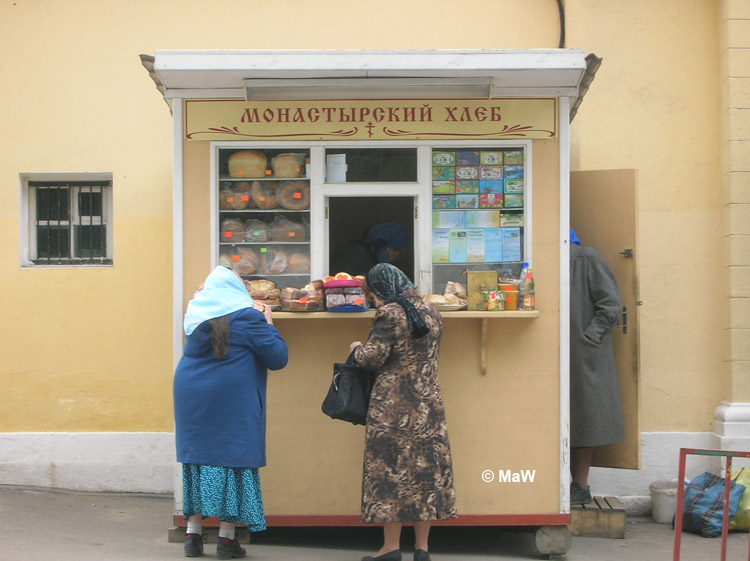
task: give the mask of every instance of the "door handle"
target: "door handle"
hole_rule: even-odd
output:
[[[623,305],[622,310],[622,328],[623,334],[626,334],[628,329],[627,316],[627,307]]]
[[[625,249],[622,251],[618,253],[626,258],[633,258],[634,255],[633,250],[634,249]]]

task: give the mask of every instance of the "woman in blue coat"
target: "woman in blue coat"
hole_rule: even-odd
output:
[[[286,366],[288,353],[286,344],[272,323],[270,308],[254,304],[239,276],[220,265],[207,278],[202,288],[188,304],[184,324],[187,341],[174,378],[174,402],[177,460],[183,464],[183,513],[188,521],[184,556],[195,557],[203,554],[201,523],[202,517],[218,517],[220,522],[217,558],[222,559],[245,557],[245,552],[235,538],[235,524],[247,525],[252,532],[266,529],[258,471],[266,464],[265,443],[267,369],[278,370]]]

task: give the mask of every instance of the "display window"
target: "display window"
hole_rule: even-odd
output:
[[[422,293],[441,293],[449,281],[462,282],[465,270],[496,270],[499,277],[517,278],[523,261],[531,261],[527,244],[530,232],[531,141],[509,143],[497,141],[491,144],[481,142],[444,144],[438,142],[389,146],[334,145],[319,143],[213,143],[212,197],[216,207],[212,224],[216,263],[232,267],[247,281],[270,280],[279,289],[304,287],[314,280],[344,272],[354,275],[366,273],[368,261],[351,257],[353,249],[376,262],[387,260],[402,269],[417,285]]]

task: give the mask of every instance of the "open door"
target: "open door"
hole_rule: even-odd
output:
[[[607,260],[616,278],[622,299],[623,311],[619,324],[611,333],[619,382],[625,426],[626,441],[616,444],[595,448],[592,466],[639,469],[640,465],[639,385],[638,275],[636,237],[637,202],[635,170],[573,171],[570,183],[570,223],[583,245],[597,248]]]

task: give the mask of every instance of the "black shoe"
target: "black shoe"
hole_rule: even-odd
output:
[[[236,558],[242,558],[246,556],[246,550],[240,546],[238,541],[235,539],[231,539],[220,537],[219,536],[217,544],[217,559],[222,560],[226,560]]]
[[[417,549],[414,554],[414,561],[431,561],[431,559],[428,552],[424,550],[420,549]]]
[[[585,488],[577,483],[572,483],[570,490],[570,501],[571,505],[581,505],[588,504],[592,502],[592,497],[590,493],[590,488]]]
[[[369,556],[363,557],[361,561],[401,561],[402,557],[400,550],[394,550],[379,556]]]
[[[198,557],[203,555],[203,542],[202,535],[193,533],[187,533],[185,538],[184,553],[185,557]]]

